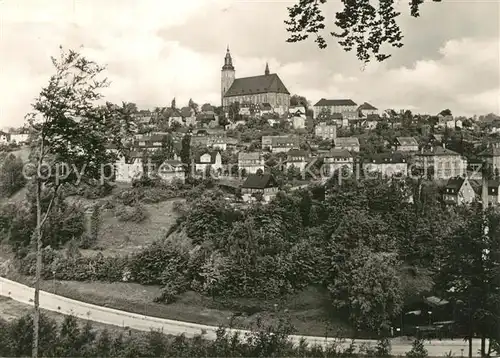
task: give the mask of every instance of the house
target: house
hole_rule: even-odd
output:
[[[126,155],[119,156],[114,166],[115,177],[115,181],[118,182],[130,183],[134,180],[139,179],[144,173],[143,152],[131,152]]]
[[[395,145],[397,151],[406,152],[414,152],[418,151],[419,147],[418,143],[415,138],[411,137],[396,137],[395,144]]]
[[[255,174],[259,170],[264,171],[265,166],[264,165],[264,160],[262,157],[261,153],[257,152],[238,152],[238,167],[240,171],[246,174]]]
[[[490,143],[487,149],[479,154],[479,156],[483,158],[485,162],[489,164],[493,170],[498,169],[500,170],[500,143],[494,143],[492,144]]]
[[[381,117],[377,114],[369,114],[365,116],[367,117],[366,118],[363,123],[363,127],[368,128],[366,129],[372,130],[376,128],[377,124],[381,121]]]
[[[136,135],[133,146],[134,147],[141,150],[154,151],[162,148],[163,145],[170,135],[167,134],[154,134],[150,135]]]
[[[307,151],[295,149],[291,149],[293,150],[288,151],[287,155],[286,168],[287,170],[292,167],[299,169],[302,173],[304,171],[307,165],[309,157],[309,155]]]
[[[222,138],[215,136],[209,136],[208,139],[207,146],[210,147],[214,149],[218,149],[223,151],[227,150],[227,142],[226,138]]]
[[[305,117],[299,116],[295,116],[291,118],[292,125],[294,129],[304,129],[305,127]]]
[[[318,116],[321,112],[331,114],[333,113],[356,112],[357,108],[357,104],[350,99],[329,99],[321,98],[313,107],[313,112],[314,118],[318,118]]]
[[[363,163],[363,170],[366,175],[372,172],[377,172],[381,173],[383,177],[391,177],[394,175],[402,175],[406,176],[408,171],[408,163],[406,159],[402,153],[398,152],[393,152],[389,153],[382,153],[373,155],[367,158]]]
[[[437,134],[432,134],[431,137],[431,142],[435,144],[441,144],[443,140],[443,135]]]
[[[332,148],[328,153],[323,156],[324,160],[325,170],[326,168],[326,174],[332,175],[338,170],[342,168],[347,168],[352,173],[354,169],[354,159],[352,155],[348,150],[344,149]]]
[[[500,197],[499,193],[500,189],[500,181],[496,180],[483,180],[482,182],[483,186],[482,191],[482,201],[487,201],[489,207],[490,206],[496,206],[500,204]]]
[[[360,146],[359,141],[357,137],[338,137],[334,139],[334,142],[335,148],[340,149],[344,149],[348,150],[352,152],[359,152],[360,150]]]
[[[361,117],[366,117],[369,115],[378,115],[378,109],[372,105],[366,102],[365,102],[359,106],[358,109],[357,109]]]
[[[10,133],[10,142],[13,143],[20,144],[24,144],[28,143],[29,139],[29,134],[27,133]]]
[[[183,163],[178,160],[167,160],[161,164],[158,169],[157,172],[158,177],[167,182],[171,182],[173,180],[178,180],[184,183],[185,181],[185,170]]]
[[[305,107],[301,105],[296,105],[298,106],[290,106],[288,110],[288,112],[291,116],[295,116],[304,118],[305,120],[306,116],[306,109]]]
[[[316,136],[323,139],[327,139],[334,140],[336,137],[336,131],[337,129],[336,125],[327,125],[326,122],[321,122],[315,126],[315,136]]]
[[[424,171],[424,173],[429,173],[429,168],[431,168],[431,174],[437,179],[447,179],[459,176],[461,177],[465,175],[467,167],[467,160],[458,153],[448,149],[444,146],[438,146],[427,149],[423,148],[414,155],[415,167]]]
[[[268,173],[259,173],[257,174],[250,174],[242,185],[241,190],[244,200],[248,201],[257,195],[261,195],[264,201],[268,202],[276,195],[279,190],[279,187],[273,175]]]
[[[271,146],[270,148],[272,153],[285,153],[292,149],[299,149],[300,147],[300,141],[299,137],[293,136],[284,136],[282,137],[274,137],[272,140]]]
[[[0,131],[0,144],[8,144],[10,141],[10,134],[2,131]]]
[[[212,152],[207,152],[200,154],[195,158],[194,165],[195,172],[200,173],[200,172],[204,174],[209,169],[215,172],[219,172],[222,171],[222,159],[221,155],[219,151],[210,151]]]
[[[177,108],[176,110],[175,108],[170,110],[170,115],[168,120],[168,124],[170,127],[174,125],[176,123],[180,124],[182,126],[184,123],[183,118],[181,113]]]
[[[443,197],[443,201],[448,204],[453,204],[457,205],[468,204],[472,203],[476,199],[476,194],[467,177],[457,177],[449,179],[444,190]]]

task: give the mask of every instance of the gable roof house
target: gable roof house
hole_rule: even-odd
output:
[[[134,180],[138,179],[142,176],[144,172],[143,159],[144,156],[142,152],[136,152],[132,151],[124,155],[120,155],[117,159],[114,165],[115,181],[118,182],[130,183]]]
[[[270,148],[272,153],[283,153],[287,152],[292,149],[299,149],[300,147],[300,138],[296,136],[285,136],[283,137],[274,137],[272,140],[271,146]]]
[[[276,194],[279,190],[279,187],[273,175],[268,173],[263,173],[259,174],[250,174],[243,183],[241,187],[242,194],[245,201],[248,201],[255,197],[255,195],[261,195],[264,201],[265,202],[269,202]]]
[[[357,110],[360,114],[361,117],[366,117],[366,116],[371,114],[374,115],[378,114],[378,109],[372,105],[366,102],[365,102],[359,106]]]
[[[396,150],[404,152],[410,152],[414,151],[414,152],[418,151],[419,147],[417,140],[413,137],[396,137],[395,143],[396,149]]]
[[[469,181],[467,177],[456,177],[449,179],[444,189],[443,197],[443,201],[447,204],[461,205],[466,204],[470,204],[475,200],[476,196],[474,189]]]
[[[209,168],[214,171],[218,171],[222,170],[222,159],[221,155],[219,151],[207,151],[201,153],[197,155],[194,161],[194,167],[196,172],[206,173],[207,169]]]
[[[157,175],[163,180],[169,182],[174,180],[178,180],[184,183],[185,181],[185,171],[184,164],[178,160],[165,160],[159,167],[157,171]]]
[[[500,171],[500,143],[496,143],[492,144],[489,144],[488,148],[479,154],[480,157],[484,158],[484,159],[493,169],[494,171],[497,167]]]
[[[334,142],[335,148],[340,149],[346,149],[350,151],[356,152],[360,152],[360,148],[359,139],[356,137],[338,137],[334,139]]]

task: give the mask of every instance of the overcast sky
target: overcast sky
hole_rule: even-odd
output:
[[[400,20],[405,36],[403,49],[392,49],[393,57],[382,64],[373,64],[364,69],[352,53],[344,53],[331,38],[329,49],[319,50],[313,42],[295,44],[285,43],[287,35],[283,21],[287,15],[286,7],[294,1],[136,0],[0,0],[0,127],[21,125],[32,100],[53,73],[49,56],[58,54],[58,45],[75,48],[83,46],[82,51],[90,58],[108,66],[107,74],[113,85],[106,91],[106,99],[113,102],[135,102],[140,107],[168,106],[174,96],[179,107],[192,98],[198,103],[220,104],[220,72],[226,47],[229,43],[237,77],[263,74],[267,60],[271,71],[278,73],[290,92],[306,96],[313,103],[322,98],[351,98],[358,103],[369,102],[379,108],[408,108],[420,113],[434,113],[449,107],[454,114],[474,114],[499,113],[500,85],[499,0],[444,0],[440,3],[430,3],[424,6],[418,19],[408,16],[407,0],[399,1],[403,14]],[[340,1],[329,0],[327,15],[332,16]]]

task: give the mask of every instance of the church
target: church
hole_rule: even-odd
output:
[[[232,58],[228,46],[221,72],[221,99],[222,105],[226,110],[233,102],[259,104],[264,103],[268,103],[278,112],[287,113],[290,103],[290,94],[278,75],[274,73],[270,73],[268,64],[266,64],[265,70],[263,75],[241,78],[235,78],[235,69],[232,62]]]

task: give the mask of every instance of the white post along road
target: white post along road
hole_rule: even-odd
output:
[[[128,328],[142,331],[159,330],[166,334],[173,335],[179,335],[183,333],[188,337],[202,334],[207,339],[215,339],[217,327],[147,316],[95,305],[71,299],[40,290],[40,307],[46,310],[74,316],[79,318],[106,324]],[[435,357],[442,356],[450,352],[456,357],[467,356],[468,352],[468,343],[460,339],[455,340],[438,340],[426,341],[425,345],[430,355]],[[0,277],[0,296],[9,297],[17,302],[33,305],[34,288]],[[316,344],[321,345],[336,344],[346,348],[352,343],[347,339],[340,343],[338,339],[321,337],[292,335],[289,339],[296,344],[303,338],[310,345]],[[391,341],[393,355],[403,355],[411,349],[411,342],[395,339]],[[355,340],[356,348],[361,345],[374,346],[378,343],[374,340]],[[473,340],[473,354],[479,357],[480,340]],[[242,336],[249,331],[232,329],[233,332],[240,332]]]

